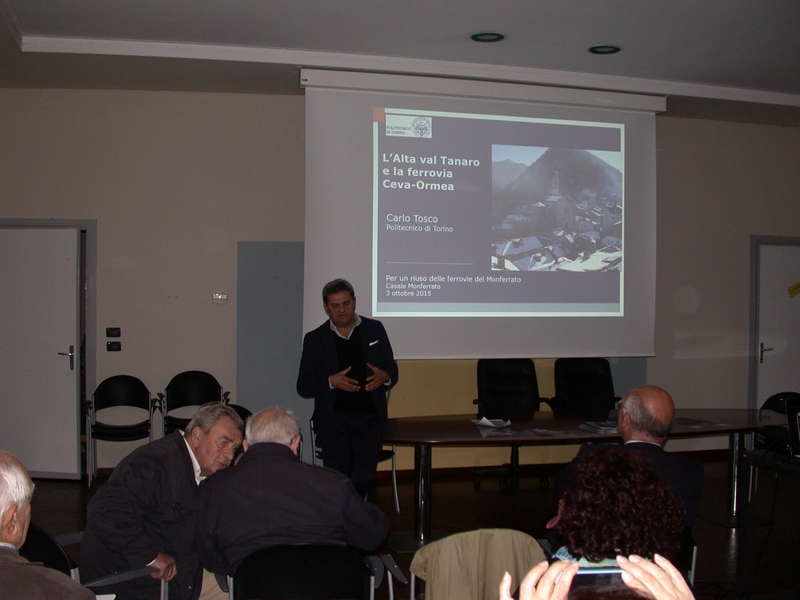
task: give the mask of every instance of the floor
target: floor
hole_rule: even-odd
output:
[[[796,586],[800,561],[800,476],[773,469],[760,469],[758,488],[748,509],[748,526],[745,531],[742,596],[769,599],[800,597],[797,593],[786,594],[778,593]],[[473,482],[473,469],[433,471],[433,529],[454,533],[473,529],[494,527],[518,529],[538,538],[543,536],[545,523],[555,514],[556,506],[551,486],[544,490],[538,477],[523,477],[516,492],[502,491],[496,478],[484,478],[477,489]],[[704,462],[706,477],[699,516],[693,531],[699,550],[695,590],[697,598],[735,599],[736,558],[743,532],[725,525],[727,453],[720,451],[695,454]],[[84,483],[37,479],[32,512],[32,520],[53,534],[81,530],[85,524],[85,506],[93,490],[102,483],[102,479],[89,491]],[[388,513],[390,520],[390,533],[411,531],[413,524],[413,479],[409,471],[399,473],[399,489],[402,514],[395,515],[388,474],[381,474],[371,499]],[[215,600],[226,597],[212,584],[203,594],[203,600]],[[407,574],[412,555],[393,553],[399,566]],[[395,597],[408,599],[408,586],[395,582]],[[377,592],[377,599],[389,598],[385,582]],[[384,546],[379,552],[390,552]],[[546,471],[552,476],[552,466]]]

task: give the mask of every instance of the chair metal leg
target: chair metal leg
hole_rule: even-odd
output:
[[[400,515],[400,509],[398,492],[396,470],[396,446],[392,444],[392,482],[393,488],[394,502],[396,514]]]

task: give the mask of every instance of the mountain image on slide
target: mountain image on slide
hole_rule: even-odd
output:
[[[621,270],[622,260],[623,177],[621,172],[594,154],[585,150],[557,149],[549,148],[530,166],[507,159],[492,163],[492,268],[502,270],[555,270],[588,271]]]

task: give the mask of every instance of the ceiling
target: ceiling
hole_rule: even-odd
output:
[[[438,75],[659,94],[668,96],[668,110],[719,113],[722,105],[731,116],[744,110],[784,124],[800,124],[800,1],[796,0],[513,0],[73,0],[0,0],[6,24],[0,23],[0,87],[125,89],[299,94],[298,66]],[[497,43],[474,43],[469,35],[488,31],[504,33],[507,39]],[[619,45],[621,52],[610,55],[592,55],[587,48],[602,44]]]

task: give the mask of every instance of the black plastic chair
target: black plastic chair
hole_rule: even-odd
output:
[[[349,547],[326,545],[298,544],[270,547],[257,551],[244,560],[230,579],[231,597],[235,600],[319,600],[340,599],[367,600],[374,597],[375,579],[363,557]]]
[[[555,363],[554,369],[555,397],[548,401],[556,418],[575,418],[593,420],[608,420],[609,412],[614,410],[616,403],[620,398],[615,395],[612,375],[609,362],[604,358],[558,358]]]
[[[66,552],[62,545],[45,531],[33,523],[30,522],[25,542],[19,549],[19,554],[30,562],[39,563],[48,568],[52,568],[78,580],[78,566]],[[74,543],[80,542],[78,537]]]
[[[478,418],[500,419],[504,420],[529,419],[539,410],[541,401],[548,400],[539,396],[538,382],[533,361],[528,358],[504,358],[502,359],[480,359],[477,364],[478,398],[472,402],[478,406]],[[541,475],[541,468],[532,466],[522,469],[519,463],[519,445],[512,445],[510,462],[502,466],[481,469],[476,472],[474,479],[475,486],[479,488],[481,476],[489,474],[496,474],[500,476],[501,487],[505,487],[507,480],[512,490],[517,487],[518,476],[524,471],[529,471],[539,474],[543,487],[547,487],[547,478]]]
[[[783,425],[764,425],[756,429],[754,433],[754,449],[765,451],[787,456],[791,455],[789,444],[789,434],[787,426]],[[786,415],[786,405],[787,401],[800,402],[800,393],[794,392],[783,392],[770,396],[762,405],[759,410],[759,417],[764,410]],[[748,496],[748,501],[752,500],[753,493],[758,490],[758,467],[761,461],[753,460],[750,465]],[[767,457],[765,453],[762,461]]]
[[[25,542],[19,549],[19,555],[34,563],[39,563],[46,567],[62,572],[76,581],[81,582],[78,566],[66,552],[65,547],[79,544],[82,538],[82,532],[77,532],[54,537],[33,523],[30,522]],[[98,588],[119,583],[146,576],[158,570],[153,567],[144,567],[120,572],[89,582],[81,583],[85,588]],[[161,581],[160,600],[168,600],[168,589],[167,582]]]
[[[88,438],[86,451],[88,484],[90,487],[97,470],[97,449],[96,440],[119,442],[133,441],[148,438],[151,442],[153,438],[153,413],[156,402],[151,400],[150,392],[141,380],[129,375],[118,375],[106,379],[97,387],[92,400],[86,402],[86,427]],[[147,419],[133,423],[123,424],[107,424],[97,420],[97,411],[116,407],[131,407],[147,411]]]
[[[185,429],[191,419],[189,418],[170,415],[171,412],[185,407],[194,406],[198,407],[209,402],[219,401],[228,404],[229,392],[223,392],[222,388],[214,376],[204,371],[185,371],[173,377],[167,386],[164,394],[158,394],[163,416],[163,432],[165,436],[179,429]]]

